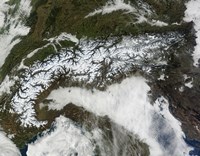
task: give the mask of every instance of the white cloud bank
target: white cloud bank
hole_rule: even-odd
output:
[[[194,63],[195,67],[196,66],[199,64],[198,61],[200,58],[200,1],[198,0],[191,0],[185,4],[187,8],[185,12],[185,16],[184,20],[188,22],[193,21],[194,23],[194,27],[196,31],[196,38],[197,36],[196,41],[197,45],[195,47],[193,55]]]
[[[124,0],[115,0],[113,1],[108,1],[108,3],[106,3],[106,5],[101,8],[96,10],[93,12],[89,13],[86,17],[86,18],[92,16],[96,15],[97,14],[106,14],[110,13],[114,11],[123,10],[129,12],[136,12],[136,9],[132,6],[131,5],[124,2]]]
[[[2,30],[6,30],[1,34],[0,32],[0,67],[2,66],[6,58],[15,44],[16,44],[21,41],[20,40],[19,37],[17,40],[16,38],[20,36],[24,36],[27,35],[30,29],[31,28],[26,27],[24,23],[23,22],[24,18],[28,17],[30,13],[31,9],[30,4],[31,1],[29,0],[21,0],[19,6],[19,8],[14,15],[11,15],[7,13],[10,11],[8,10],[14,10],[14,5],[11,6],[5,3],[9,1],[7,0],[1,0],[0,3],[0,31]],[[7,17],[6,18],[6,14],[8,14]]]
[[[49,134],[48,133],[44,135],[44,136],[40,138],[34,143],[28,145],[28,147],[27,156],[76,156],[77,153],[77,156],[90,156],[94,155],[95,146],[93,141],[92,138],[96,138],[98,140],[101,136],[97,130],[94,130],[93,133],[89,133],[82,130],[76,126],[74,124],[72,121],[62,116],[56,118],[55,127],[54,131]]]
[[[67,104],[71,102],[79,106],[83,107],[89,111],[101,116],[107,115],[112,120],[116,123],[123,126],[130,131],[138,135],[140,139],[147,143],[150,147],[150,151],[152,156],[184,156],[188,155],[190,148],[186,144],[183,139],[184,135],[181,129],[181,125],[170,113],[168,109],[168,104],[167,100],[161,97],[156,101],[154,106],[150,104],[148,97],[148,92],[150,89],[146,82],[144,78],[139,76],[137,77],[127,78],[119,84],[115,84],[110,86],[106,91],[90,90],[83,89],[74,87],[68,88],[59,88],[58,90],[54,90],[49,96],[48,99],[53,99],[54,101],[49,105],[49,109],[56,109],[60,110]]]
[[[137,18],[137,22],[134,23],[141,23],[146,22],[153,26],[158,26],[162,27],[163,26],[167,26],[168,24],[162,21],[155,20],[151,20],[145,17],[145,15],[148,16],[152,15],[154,11],[152,11],[152,9],[148,3],[146,3],[139,1],[137,2],[139,6],[139,8],[135,8],[130,2],[124,2],[124,0],[109,0],[105,5],[98,9],[97,9],[90,13],[86,16],[84,17],[87,18],[98,14],[102,14],[102,15],[111,13],[117,11],[124,11],[126,13],[130,13],[134,14]]]
[[[7,138],[4,134],[5,133],[0,132],[0,156],[21,156],[20,152],[19,151],[12,141]]]

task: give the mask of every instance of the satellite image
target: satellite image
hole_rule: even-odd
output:
[[[200,156],[200,0],[0,0],[0,156]]]

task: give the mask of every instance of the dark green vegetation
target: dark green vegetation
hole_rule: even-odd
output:
[[[21,39],[23,40],[12,49],[3,66],[0,70],[0,81],[2,81],[6,75],[11,73],[11,71],[16,65],[20,63],[23,58],[32,51],[36,49],[45,45],[47,43],[42,39],[56,36],[63,32],[71,33],[75,35],[79,38],[85,37],[92,38],[105,38],[112,35],[116,36],[125,35],[136,35],[144,33],[158,33],[167,31],[180,30],[184,30],[188,25],[171,25],[164,27],[151,26],[150,24],[146,23],[134,24],[136,16],[133,14],[128,14],[121,11],[112,12],[112,13],[103,15],[99,14],[91,17],[85,18],[85,16],[104,5],[106,4],[106,0],[97,1],[95,0],[87,0],[89,1],[81,0],[46,0],[42,1],[38,0],[32,0],[33,9],[30,16],[26,22],[31,28],[30,33],[25,37]],[[184,4],[182,1],[171,1],[167,3],[173,6],[171,11],[166,11],[166,4],[159,2],[155,0],[143,0],[151,5],[152,9],[156,10],[155,15],[151,15],[154,17],[147,17],[150,18],[161,19],[165,21],[170,23],[182,21],[181,20],[183,16]],[[43,50],[41,55],[34,56],[33,60],[27,61],[29,65],[36,60],[41,60],[52,52],[47,52],[50,49],[46,49],[47,51]],[[139,8],[139,3],[135,0],[131,0],[132,4],[137,8]],[[179,8],[181,13],[177,13],[174,7]],[[10,5],[17,2],[19,1],[10,1]]]
[[[16,135],[12,139],[17,145],[19,148],[23,147],[28,140],[30,140],[30,138],[34,137],[37,133],[42,131],[46,129],[43,127],[40,129],[33,127],[29,128],[25,128],[21,126],[21,124],[18,119],[19,119],[19,116],[16,114],[10,113],[10,104],[9,106],[10,101],[7,99],[10,99],[9,95],[5,94],[4,95],[0,97],[0,109],[4,108],[0,112],[0,124],[1,126],[7,134],[12,134]]]
[[[28,66],[32,64],[36,61],[42,61],[48,56],[52,54],[55,54],[55,50],[53,46],[51,45],[48,46],[39,50],[38,51],[37,53],[30,58],[27,58],[24,62],[25,65]]]
[[[185,9],[186,9],[184,3],[187,1],[185,0],[144,0],[153,7],[157,15],[157,19],[171,24],[174,23],[178,22],[178,23],[182,21],[182,17],[184,17],[184,13]]]
[[[38,48],[42,47],[48,43],[42,39],[47,38],[54,37],[63,32],[70,33],[77,36],[79,39],[83,37],[92,38],[100,38],[105,39],[110,36],[133,35],[137,35],[147,33],[161,33],[171,31],[187,32],[189,28],[187,23],[180,25],[171,25],[163,27],[152,26],[148,23],[133,23],[136,21],[136,17],[133,13],[127,14],[122,11],[118,11],[103,15],[99,14],[91,17],[85,18],[85,16],[104,5],[108,1],[104,0],[32,0],[32,11],[30,17],[24,21],[31,29],[30,33],[26,36],[21,38],[21,42],[15,45],[6,59],[4,64],[0,70],[0,82],[4,79],[7,74],[12,74],[14,67],[16,67],[27,54]],[[5,95],[5,97],[1,97],[0,105],[8,107],[4,111],[0,113],[0,124],[8,134],[16,134],[14,140],[18,147],[22,147],[25,142],[46,128],[50,127],[52,121],[61,114],[71,118],[78,123],[84,122],[82,120],[87,120],[88,116],[92,116],[88,113],[85,113],[85,118],[74,116],[67,110],[75,111],[83,109],[81,108],[76,108],[72,105],[69,105],[61,111],[48,111],[46,107],[39,109],[38,103],[45,99],[46,95],[42,95],[37,103],[36,108],[38,119],[43,120],[48,120],[49,124],[42,129],[30,128],[25,128],[21,127],[19,122],[16,122],[18,117],[14,114],[12,116],[9,110],[9,100],[13,95]],[[169,1],[161,0],[142,0],[149,4],[155,12],[152,16],[147,16],[148,18],[152,18],[164,21],[169,23],[180,22],[182,19],[185,7],[184,6],[184,2],[180,0],[167,0]],[[30,65],[37,60],[42,61],[48,56],[55,53],[53,46],[48,46],[41,49],[32,57],[25,60],[25,65]],[[18,8],[19,0],[10,0],[9,5],[17,4],[14,10],[10,10],[10,14],[14,14]],[[66,41],[62,41],[61,44],[64,47],[73,47],[74,43]],[[131,0],[131,3],[139,9],[138,0]],[[143,152],[148,156],[149,152],[147,149]],[[51,88],[46,92],[50,92],[52,88]],[[62,47],[57,46],[58,50]],[[101,123],[99,127],[103,128]],[[143,145],[146,149],[146,145]]]

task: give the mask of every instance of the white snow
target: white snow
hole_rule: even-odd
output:
[[[9,15],[9,13],[6,20],[5,17],[5,13],[6,15],[9,11],[9,9],[14,9],[14,6],[10,6],[7,4],[5,3],[9,0],[1,0],[0,5],[0,32],[2,28],[3,29],[8,29],[0,35],[0,67],[2,66],[6,58],[15,44],[16,44],[21,41],[20,40],[18,37],[27,35],[29,31],[30,28],[26,27],[23,22],[24,18],[28,17],[30,13],[31,10],[30,3],[32,1],[28,0],[21,0],[19,6],[19,8],[14,15]]]
[[[101,137],[100,131],[99,133],[98,130],[94,130],[90,133],[82,130],[78,127],[74,125],[74,123],[70,120],[62,116],[61,116],[57,118],[56,117],[55,128],[51,134],[47,133],[42,137],[38,139],[33,143],[28,145],[28,147],[27,156],[75,156],[77,152],[78,156],[90,156],[94,155],[94,150],[95,148],[94,144],[93,139],[100,137]]]
[[[165,80],[165,75],[164,74],[160,75],[161,76],[157,79],[160,80]]]
[[[182,38],[176,34],[171,33],[167,35],[158,36],[152,35],[139,36],[138,38],[133,38],[129,36],[123,37],[119,43],[115,44],[115,39],[111,39],[107,42],[98,40],[96,41],[81,40],[78,47],[82,50],[73,51],[73,49],[66,49],[61,52],[56,56],[47,58],[44,62],[39,62],[35,63],[32,67],[28,68],[24,74],[21,79],[21,86],[19,90],[12,99],[11,105],[13,106],[13,111],[20,115],[20,120],[24,126],[29,126],[34,125],[38,127],[46,123],[47,122],[38,122],[35,117],[34,103],[38,95],[49,87],[53,81],[57,78],[62,74],[68,76],[73,80],[90,84],[94,82],[98,82],[97,86],[103,87],[105,82],[109,82],[112,81],[112,78],[116,77],[121,73],[125,74],[133,70],[134,66],[143,66],[144,61],[153,60],[148,63],[149,66],[158,65],[162,65],[166,63],[160,57],[164,51],[160,51],[161,48],[166,48],[170,46],[173,41],[177,42]],[[103,65],[108,65],[104,77],[102,72]],[[148,69],[145,65],[144,70]]]
[[[167,100],[162,97],[156,101],[154,106],[150,104],[148,96],[148,92],[150,89],[146,82],[144,78],[138,76],[125,79],[119,84],[114,84],[108,87],[107,91],[88,90],[76,87],[64,88],[60,88],[56,90],[52,91],[48,98],[54,101],[49,105],[49,109],[55,109],[59,110],[63,108],[66,104],[71,103],[83,107],[89,111],[101,116],[107,116],[116,123],[123,126],[128,130],[139,136],[140,139],[147,143],[150,147],[151,156],[186,156],[190,149],[186,144],[183,139],[184,135],[181,129],[181,125],[170,113],[168,109],[168,104]]]
[[[184,90],[184,86],[180,86],[182,87],[178,88],[179,90],[179,92],[183,92]]]
[[[193,21],[194,23],[194,27],[196,31],[196,38],[197,36],[196,41],[197,45],[196,45],[193,53],[194,65],[197,66],[198,66],[199,62],[198,61],[200,58],[200,1],[198,0],[191,0],[185,4],[187,8],[185,12],[185,16],[184,20],[187,22]]]
[[[21,156],[21,155],[19,151],[16,146],[10,139],[6,137],[4,133],[0,131],[0,156]]]
[[[184,84],[186,87],[191,88],[193,87],[193,79],[189,81]],[[183,76],[185,81],[187,81],[188,79],[192,79],[190,77],[185,74]]]
[[[186,83],[185,82],[185,86],[189,88],[192,88],[193,86],[193,82],[191,81]]]

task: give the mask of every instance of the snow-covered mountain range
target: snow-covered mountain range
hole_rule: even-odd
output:
[[[200,3],[196,0],[187,1],[143,0],[126,0],[77,1],[47,0],[43,2],[36,0],[2,0],[0,4],[0,119],[0,141],[0,156],[7,155],[20,156],[18,155],[36,156],[57,155],[61,156],[72,155],[90,156],[97,155],[119,156],[123,155],[180,156],[197,155],[200,147],[188,140],[200,141],[199,100],[199,82],[200,36],[199,19]],[[175,4],[180,9],[175,9]],[[18,149],[21,149],[21,155]]]

